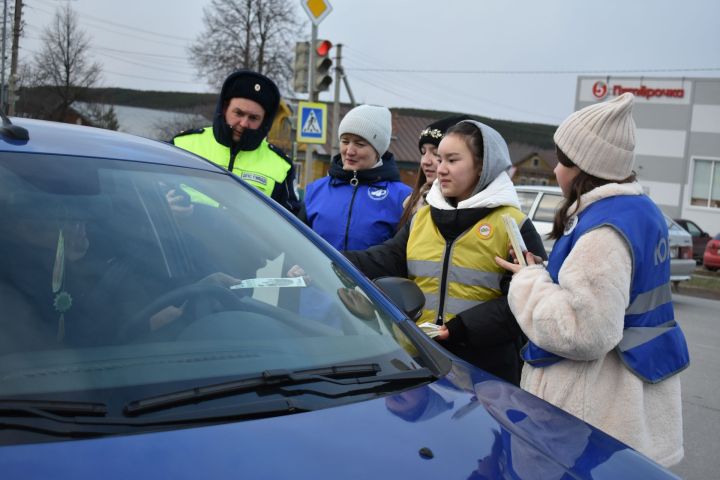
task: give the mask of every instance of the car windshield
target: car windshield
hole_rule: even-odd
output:
[[[103,401],[102,392],[123,388],[125,400],[277,370],[296,371],[335,365],[373,364],[383,371],[413,370],[421,366],[407,350],[409,342],[382,306],[373,301],[342,267],[328,257],[285,218],[228,175],[192,169],[135,162],[51,155],[4,153],[0,156],[0,244],[3,253],[0,263],[0,398],[71,398],[84,401]],[[293,265],[302,266],[303,276],[287,275]]]

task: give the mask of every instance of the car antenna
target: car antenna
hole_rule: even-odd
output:
[[[27,129],[13,124],[2,109],[0,109],[0,115],[2,118],[2,126],[0,126],[0,135],[10,137],[17,140],[29,140],[29,134]]]

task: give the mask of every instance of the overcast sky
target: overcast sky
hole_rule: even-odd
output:
[[[573,111],[578,74],[602,73],[616,76],[695,77],[720,77],[720,0],[607,0],[600,2],[577,0],[331,0],[332,12],[319,24],[319,37],[343,44],[343,61],[353,93],[357,102],[463,112],[495,118],[557,124]],[[203,9],[210,0],[72,0],[71,4],[78,13],[81,26],[93,40],[92,54],[104,67],[103,85],[148,90],[206,92],[210,90],[187,61],[187,47],[202,30]],[[25,36],[21,41],[21,55],[29,55],[38,50],[41,31],[49,22],[56,7],[67,0],[24,0]],[[310,38],[309,21],[299,35],[299,39]],[[287,0],[298,4],[298,16],[308,19],[298,0]],[[320,100],[331,100],[326,92]],[[343,88],[343,101],[349,99]]]

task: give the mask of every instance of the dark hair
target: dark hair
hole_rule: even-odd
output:
[[[577,201],[576,211],[580,210],[581,204],[580,197],[584,194],[598,187],[611,183],[630,183],[636,180],[635,172],[625,179],[620,181],[603,179],[592,175],[580,170],[577,176],[572,180],[568,196],[561,202],[559,207],[555,214],[552,230],[547,238],[558,240],[563,234],[568,221],[567,214],[570,207]],[[559,163],[568,168],[576,166],[569,157],[556,146],[556,153]]]
[[[427,182],[427,178],[421,166],[418,169],[417,178],[411,194],[407,199],[407,203],[401,216],[397,226],[398,231],[407,223],[414,213],[414,208],[422,194],[423,188]]]

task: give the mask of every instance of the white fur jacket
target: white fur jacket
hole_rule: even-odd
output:
[[[559,271],[559,284],[555,284],[542,266],[526,267],[513,276],[508,296],[509,304],[522,330],[538,346],[563,356],[567,359],[545,368],[536,368],[526,364],[523,368],[521,384],[522,388],[573,414],[624,442],[665,466],[679,462],[683,456],[681,394],[679,374],[654,385],[643,382],[622,364],[614,349],[622,337],[625,310],[629,302],[631,271],[631,257],[629,247],[621,236],[609,227],[601,227],[587,233],[580,238]],[[610,196],[643,194],[640,184],[606,184],[582,196],[580,211],[597,200]],[[574,214],[575,205],[568,210]]]

